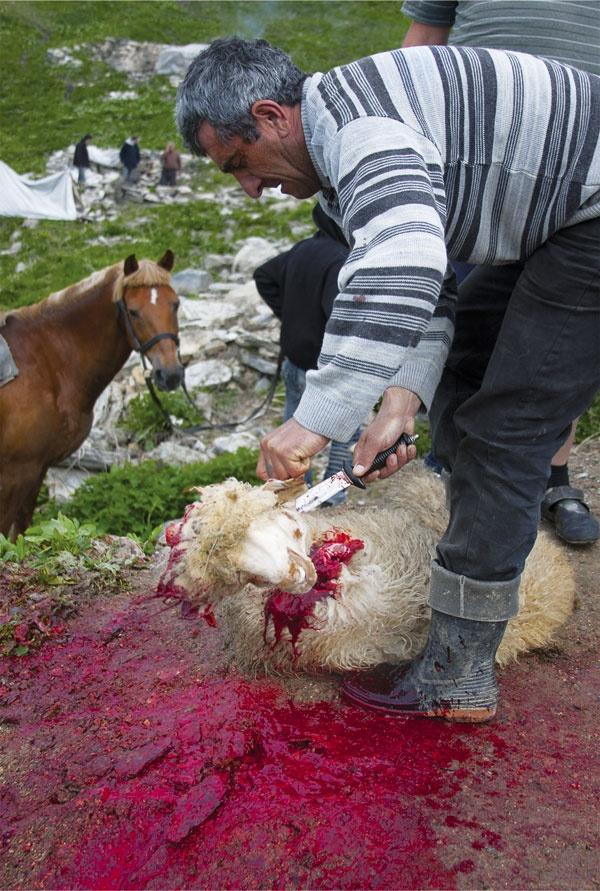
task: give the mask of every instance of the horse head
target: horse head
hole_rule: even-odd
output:
[[[124,320],[126,333],[131,347],[150,360],[153,370],[153,377],[158,387],[163,390],[174,390],[183,383],[184,369],[179,359],[178,348],[179,343],[177,314],[179,305],[178,297],[171,285],[170,273],[174,263],[174,254],[168,249],[158,263],[147,260],[138,261],[133,253],[124,260],[123,275],[119,278],[115,299]]]

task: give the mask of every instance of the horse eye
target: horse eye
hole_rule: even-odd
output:
[[[174,312],[177,312],[179,308],[180,304],[178,300],[177,302],[173,303],[173,308]]]
[[[139,318],[139,311],[131,309],[129,311],[130,316],[133,318]]]

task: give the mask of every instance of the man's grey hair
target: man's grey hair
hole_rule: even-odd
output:
[[[204,155],[204,151],[198,141],[198,129],[203,122],[209,123],[216,131],[220,139],[226,142],[234,136],[239,136],[251,142],[257,141],[259,135],[251,110],[254,103],[262,99],[270,99],[282,105],[293,106],[300,103],[303,83],[308,75],[298,69],[286,53],[263,40],[246,40],[236,37],[216,39],[196,57],[189,67],[177,93],[176,112],[177,126],[186,144],[195,154]]]

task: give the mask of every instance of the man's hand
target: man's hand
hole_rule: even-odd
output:
[[[410,434],[414,433],[414,418],[421,404],[419,397],[411,391],[398,387],[392,387],[385,391],[379,411],[375,419],[363,432],[354,450],[354,462],[353,471],[358,476],[363,476],[372,463],[378,453],[392,445],[404,431]],[[385,468],[370,475],[364,479],[369,482],[377,478],[385,479],[416,457],[416,447],[402,444],[387,460]]]
[[[258,477],[264,480],[271,478],[283,480],[303,475],[310,467],[310,458],[322,450],[329,443],[329,439],[319,434],[314,433],[301,425],[292,418],[281,426],[265,436],[261,442],[261,452],[256,471]]]

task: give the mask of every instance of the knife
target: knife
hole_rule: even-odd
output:
[[[366,488],[365,482],[353,473],[350,462],[345,462],[342,470],[336,473],[310,489],[295,500],[295,508],[300,512],[307,512],[316,508],[336,494],[353,485],[362,489]],[[377,454],[365,476],[384,467],[387,459],[402,444],[413,445],[418,438],[418,434],[412,435],[402,433],[396,442],[391,446]]]

